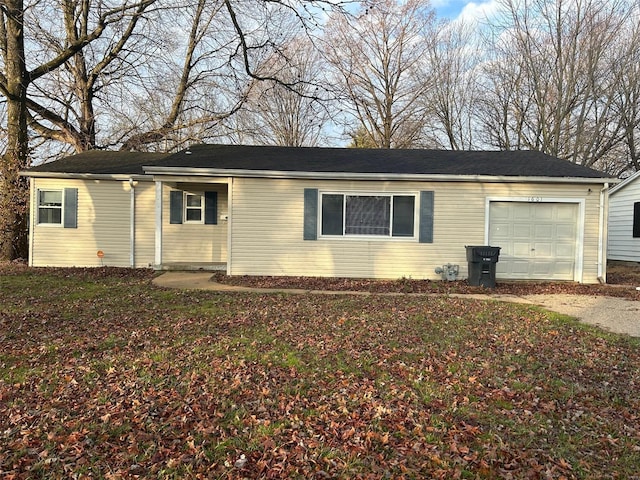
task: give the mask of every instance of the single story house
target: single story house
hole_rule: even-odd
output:
[[[612,188],[610,194],[608,228],[609,232],[608,243],[608,259],[625,261],[640,262],[640,172],[637,172]]]
[[[607,236],[608,186],[617,181],[600,172],[532,151],[465,151],[274,147],[258,146],[196,145],[169,155],[92,151],[34,167],[24,172],[31,184],[30,266],[116,266],[168,268],[221,268],[231,275],[301,276],[439,279],[438,266],[459,265],[459,279],[468,277],[465,245],[501,246],[496,279],[564,280],[588,283],[604,282]]]

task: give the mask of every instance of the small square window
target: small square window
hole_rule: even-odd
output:
[[[38,193],[38,224],[45,224],[62,225],[62,210],[63,194],[61,190],[40,190]]]
[[[202,196],[198,194],[185,193],[185,218],[186,222],[202,223],[203,215],[202,209],[203,205]]]

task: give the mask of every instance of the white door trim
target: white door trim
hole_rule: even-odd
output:
[[[584,198],[550,197],[533,196],[527,197],[520,196],[516,197],[485,197],[485,244],[488,245],[490,228],[490,206],[491,202],[549,203],[566,203],[578,205],[578,214],[576,234],[576,254],[574,272],[574,280],[582,284],[583,280],[584,244],[585,210],[585,205],[586,201]]]

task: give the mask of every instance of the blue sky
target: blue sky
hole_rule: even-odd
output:
[[[474,1],[462,0],[431,0],[431,5],[436,11],[438,16],[444,18],[455,19],[461,16],[467,19],[479,19],[492,14],[497,8],[497,0],[478,0]]]

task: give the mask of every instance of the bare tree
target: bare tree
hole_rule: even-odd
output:
[[[37,51],[27,59],[25,44],[25,28],[32,20],[29,15],[38,15],[37,8],[43,8],[48,11],[54,11],[58,6],[46,5],[41,2],[25,5],[23,0],[3,0],[0,6],[0,49],[2,53],[3,67],[0,73],[0,92],[5,97],[7,105],[7,148],[0,165],[0,260],[6,260],[26,255],[27,246],[26,221],[28,191],[26,181],[19,177],[19,171],[29,166],[29,137],[27,127],[29,121],[28,98],[28,87],[40,78],[59,68],[72,57],[80,52],[104,33],[107,27],[137,13],[141,7],[147,8],[156,0],[145,0],[134,2],[126,2],[115,5],[103,2],[102,7],[80,33],[69,42],[61,43],[56,51],[45,52]],[[71,11],[75,2],[67,0],[62,5],[72,5]]]
[[[616,94],[614,98],[613,107],[616,116],[620,117],[622,132],[622,137],[625,150],[622,163],[614,173],[619,173],[640,171],[640,7],[637,7],[632,13],[627,27],[620,31],[621,43],[619,54],[616,58],[617,64],[614,69],[619,72],[616,85]]]
[[[477,78],[481,56],[478,42],[474,40],[473,27],[460,21],[442,23],[433,41],[429,45],[428,55],[423,59],[423,82],[431,86],[424,94],[422,101],[426,104],[429,121],[425,122],[426,145],[457,150],[467,150],[474,147],[475,121],[474,115],[478,99]]]
[[[494,25],[492,43],[496,46],[494,59],[488,63],[484,74],[485,96],[483,118],[488,141],[499,148],[523,148],[540,150],[555,156],[588,166],[606,167],[608,158],[619,156],[621,135],[623,129],[622,118],[615,108],[621,71],[614,57],[620,49],[621,33],[629,18],[629,5],[623,1],[589,0],[503,0],[505,15],[503,23]]]
[[[415,146],[422,138],[423,122],[427,106],[419,100],[431,85],[418,75],[421,57],[426,53],[433,34],[435,19],[434,13],[427,0],[409,0],[405,2],[394,0],[382,0],[371,3],[366,9],[359,10],[352,19],[344,16],[331,19],[328,25],[326,41],[326,57],[335,72],[334,83],[342,100],[341,104],[347,116],[347,133],[363,128],[376,146],[383,148],[398,148]],[[353,127],[353,119],[359,127]]]
[[[41,139],[53,141],[68,145],[75,153],[99,147],[96,137],[97,122],[96,117],[96,102],[105,97],[110,85],[124,81],[126,76],[134,73],[142,58],[142,53],[147,47],[140,47],[139,43],[146,43],[143,36],[138,35],[138,27],[151,3],[145,2],[132,7],[130,15],[123,17],[100,37],[93,40],[90,48],[86,47],[73,54],[59,68],[32,82],[27,102],[29,117],[29,125]],[[102,6],[94,0],[80,2],[67,0],[62,3],[61,21],[63,26],[59,35],[55,35],[55,20],[43,14],[41,18],[32,18],[29,41],[45,52],[55,52],[60,50],[60,45],[74,44],[88,35],[93,17]]]
[[[246,75],[239,74],[229,62],[235,53],[234,40],[237,36],[229,22],[227,9],[224,2],[211,2],[204,0],[199,0],[184,6],[172,15],[173,23],[168,25],[159,20],[156,25],[165,29],[165,45],[173,45],[151,63],[156,70],[156,77],[139,83],[145,88],[139,89],[137,114],[142,115],[122,129],[118,140],[123,150],[173,149],[205,136],[206,131],[238,110],[243,103],[249,86]],[[187,34],[182,42],[173,41],[169,38],[183,25]]]
[[[242,110],[233,117],[233,137],[245,143],[269,144],[284,146],[315,146],[323,141],[324,129],[329,120],[329,109],[327,92],[321,77],[324,68],[323,59],[313,43],[306,36],[294,40],[282,50],[282,55],[271,56],[256,70],[260,76],[275,75],[287,84],[271,81],[253,81],[251,90],[247,97],[247,101]]]

